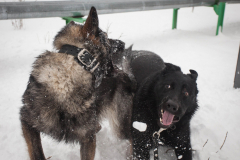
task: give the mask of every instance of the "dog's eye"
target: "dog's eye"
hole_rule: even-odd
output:
[[[171,85],[165,85],[166,90],[167,89],[170,89],[171,87]]]
[[[184,94],[186,97],[190,95],[189,94],[188,92],[184,92]]]

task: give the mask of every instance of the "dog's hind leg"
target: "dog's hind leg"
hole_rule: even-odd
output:
[[[28,148],[29,155],[31,160],[46,160],[43,151],[41,141],[40,132],[39,132],[35,129],[28,125],[26,122],[22,121],[21,120],[23,135],[27,144]]]
[[[94,160],[95,155],[96,143],[96,136],[94,133],[94,135],[84,138],[81,142],[81,146],[80,150],[81,160]]]

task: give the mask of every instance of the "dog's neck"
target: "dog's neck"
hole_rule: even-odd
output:
[[[79,48],[75,46],[69,45],[63,45],[59,51],[59,53],[65,53],[74,56],[75,61],[80,65],[86,70],[94,75],[95,83],[95,88],[96,88],[100,85],[103,75],[103,71],[102,66],[101,68],[99,61],[98,63],[97,57],[95,57],[87,50],[83,48]]]

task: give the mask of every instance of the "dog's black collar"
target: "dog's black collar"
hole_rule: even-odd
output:
[[[96,82],[97,81],[98,81],[102,78],[102,74],[103,72],[101,66],[100,68],[100,64],[97,60],[96,57],[92,56],[93,55],[89,53],[89,51],[83,48],[79,48],[75,46],[69,45],[63,45],[59,51],[59,53],[65,53],[74,56],[74,58],[78,63],[79,64],[86,70],[94,74]]]
[[[89,50],[87,50],[83,48],[79,48],[75,46],[69,45],[63,45],[61,49],[60,48],[59,53],[66,53],[71,55],[74,56],[74,57],[80,65],[84,67],[84,69],[92,73],[94,73],[94,71],[98,68],[100,68],[99,63],[96,58],[91,55],[88,51]]]

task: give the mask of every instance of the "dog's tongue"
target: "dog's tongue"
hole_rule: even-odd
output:
[[[175,116],[167,111],[165,111],[162,116],[162,121],[164,126],[165,124],[167,126],[171,124],[173,120],[174,117]]]

